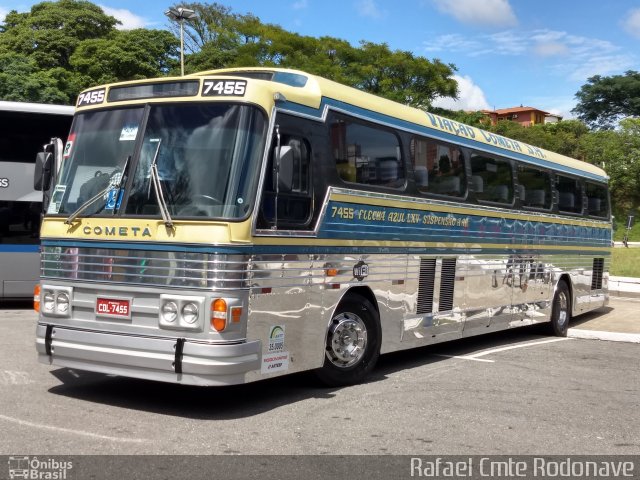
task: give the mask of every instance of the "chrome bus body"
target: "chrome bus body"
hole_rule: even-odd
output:
[[[326,361],[328,327],[342,302],[354,295],[374,305],[381,330],[380,353],[385,353],[550,320],[555,293],[560,283],[569,285],[572,316],[601,307],[608,302],[608,271],[611,240],[610,219],[560,215],[557,210],[537,211],[462,201],[436,196],[421,198],[391,190],[358,188],[343,183],[328,186],[312,208],[314,219],[306,229],[271,228],[260,219],[257,205],[249,216],[232,221],[174,218],[172,227],[156,216],[109,215],[80,217],[67,225],[64,215],[50,215],[44,222],[42,240],[40,315],[37,330],[37,350],[42,363],[134,377],[197,385],[229,385],[323,367]],[[515,142],[507,149],[507,139],[484,135],[484,142],[473,140],[482,134],[471,127],[434,122],[405,107],[394,118],[389,112],[394,104],[310,77],[309,92],[293,86],[248,78],[246,102],[258,104],[271,115],[257,190],[263,193],[269,184],[267,164],[274,147],[275,120],[281,113],[322,125],[333,110],[390,126],[408,134],[415,133],[461,145],[600,182],[607,182],[602,170],[532,148]],[[214,301],[223,298],[230,318],[223,332],[210,327]],[[126,316],[98,311],[99,298],[129,304]],[[196,75],[203,94],[207,78],[236,78],[232,73],[221,71]],[[188,304],[197,306],[197,317],[187,322],[179,312]],[[176,306],[177,318],[168,322],[162,310],[169,302]],[[126,105],[173,101],[164,98],[129,101]],[[107,108],[106,102],[79,108],[79,112]],[[178,99],[183,103],[213,101],[196,96]],[[353,105],[345,103],[346,94],[353,96]]]
[[[39,276],[39,235],[42,193],[33,189],[34,163],[36,155],[52,137],[65,137],[70,127],[74,108],[69,106],[0,101],[0,122],[2,126],[0,137],[0,298],[17,298],[31,297]]]

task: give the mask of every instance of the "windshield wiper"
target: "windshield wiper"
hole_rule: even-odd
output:
[[[79,207],[65,220],[65,224],[71,225],[76,218],[91,205],[96,201],[101,198],[106,194],[115,186],[117,189],[116,198],[116,202],[118,197],[126,176],[131,157],[132,156],[128,156],[125,161],[121,175],[119,180],[117,184],[115,185],[110,181],[108,185],[102,190],[94,196],[90,198],[86,201]]]
[[[157,167],[157,161],[162,139],[157,139],[158,144],[150,166],[151,182],[153,184],[156,198],[165,226],[169,228],[175,228],[164,197]]]

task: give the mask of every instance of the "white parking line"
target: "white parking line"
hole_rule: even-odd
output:
[[[569,340],[571,339],[565,337],[562,337],[539,341],[519,344],[506,347],[497,348],[489,350],[479,353],[471,355],[474,359],[488,355],[514,349],[529,347],[534,346],[551,343]]]
[[[84,431],[70,429],[35,423],[10,417],[4,415],[0,415],[0,420],[2,420],[20,425],[36,428],[77,435],[104,440],[129,443],[142,443],[150,441],[146,439],[127,438],[102,435]]]
[[[473,356],[459,356],[449,355],[439,354],[435,354],[435,356],[449,358],[461,359],[465,360],[469,360],[488,363],[493,363],[496,361],[492,360],[474,358]]]
[[[489,355],[515,349],[528,347],[551,343],[562,341],[570,340],[572,339],[563,337],[561,338],[555,338],[541,341],[537,341],[519,344],[506,347],[495,348],[478,353],[469,355],[456,356],[436,354],[436,356],[452,358],[490,363],[496,362],[493,360],[479,358]]]

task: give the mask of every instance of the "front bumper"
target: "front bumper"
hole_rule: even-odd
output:
[[[249,372],[260,369],[261,351],[261,342],[257,341],[231,344],[213,344],[176,338],[163,338],[111,333],[66,327],[42,323],[38,323],[36,331],[36,346],[38,358],[41,363],[122,376],[192,385],[215,386],[239,384],[246,382],[245,375]]]

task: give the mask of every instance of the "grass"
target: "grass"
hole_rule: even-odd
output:
[[[632,228],[628,232],[626,228],[627,216],[625,215],[615,216],[614,223],[614,240],[618,241],[622,241],[626,232],[629,241],[640,241],[640,218],[636,215],[634,223]]]
[[[632,277],[640,278],[640,248],[612,248],[612,261],[609,274],[617,276]]]

